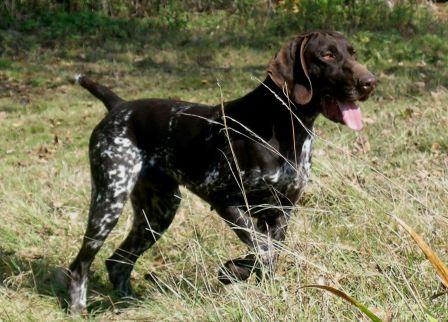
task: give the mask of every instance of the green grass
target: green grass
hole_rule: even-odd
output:
[[[425,320],[427,311],[441,321],[448,320],[448,296],[430,300],[431,296],[442,289],[433,269],[413,241],[386,213],[393,212],[419,232],[444,261],[448,262],[448,205],[446,198],[448,187],[448,103],[447,44],[442,34],[425,32],[407,36],[395,31],[360,31],[349,36],[358,49],[359,58],[379,77],[379,87],[375,96],[362,106],[367,125],[360,135],[320,117],[316,125],[318,136],[315,148],[312,181],[291,222],[275,280],[258,284],[252,279],[247,283],[223,286],[216,280],[217,269],[225,261],[247,250],[209,206],[184,189],[182,206],[168,232],[137,264],[133,282],[140,298],[132,303],[124,303],[114,296],[107,280],[104,261],[124,238],[132,220],[130,206],[126,210],[93,264],[88,303],[91,319],[200,320],[354,320],[360,318],[358,311],[340,299],[317,290],[300,288],[307,284],[328,284],[344,291],[383,317],[390,312],[398,320]],[[0,30],[6,49],[0,56],[0,239],[0,320],[52,320],[69,318],[61,306],[65,293],[55,280],[55,267],[68,265],[76,254],[85,228],[90,192],[87,146],[90,133],[106,112],[104,107],[81,88],[70,84],[69,79],[78,72],[88,72],[94,78],[116,89],[125,98],[158,97],[176,97],[191,101],[215,104],[219,102],[219,79],[226,101],[240,96],[258,85],[251,76],[264,77],[266,63],[286,38],[261,29],[251,38],[236,27],[218,13],[211,16],[198,15],[184,31],[162,38],[157,30],[143,38],[91,38],[84,44],[76,37],[59,46],[56,40],[47,47],[45,37],[23,31],[19,35],[22,46],[15,47],[9,31]],[[161,287],[143,278],[147,272],[157,273]],[[264,31],[269,41],[261,39]]]

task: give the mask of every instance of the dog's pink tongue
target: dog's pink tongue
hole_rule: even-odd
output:
[[[343,122],[350,128],[356,131],[358,131],[362,130],[363,126],[361,111],[359,107],[353,102],[342,102],[338,101],[338,105],[342,114],[343,118]]]

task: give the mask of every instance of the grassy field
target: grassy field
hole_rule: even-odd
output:
[[[398,321],[428,320],[430,315],[441,321],[448,320],[448,295],[430,298],[443,290],[435,271],[410,237],[388,214],[392,213],[404,220],[423,236],[444,262],[448,262],[448,65],[446,33],[418,32],[408,35],[396,31],[378,32],[364,30],[348,35],[358,49],[359,57],[379,78],[379,88],[373,98],[362,105],[366,128],[358,134],[321,118],[316,123],[317,138],[314,153],[312,181],[292,220],[275,279],[258,284],[252,279],[246,283],[224,286],[216,279],[218,266],[246,250],[222,220],[204,203],[187,190],[183,190],[182,206],[169,230],[160,241],[139,260],[132,280],[140,298],[128,304],[113,296],[103,262],[125,237],[133,219],[128,206],[93,264],[88,302],[91,319],[96,320],[298,320],[347,321],[361,319],[360,311],[331,294],[301,287],[308,284],[327,284],[344,291],[385,319],[392,316]],[[217,104],[220,96],[216,81],[220,82],[226,100],[238,97],[258,85],[252,77],[264,78],[266,64],[287,36],[271,34],[264,39],[262,25],[258,34],[242,30],[238,37],[227,32],[242,27],[220,13],[212,17],[196,16],[184,30],[147,32],[127,39],[89,35],[83,40],[75,35],[64,41],[36,32],[0,30],[0,124],[0,320],[62,320],[68,318],[63,308],[66,295],[55,279],[58,266],[66,267],[77,253],[85,227],[90,194],[90,179],[87,154],[88,139],[93,128],[105,114],[105,108],[85,91],[69,82],[75,73],[84,72],[113,88],[124,98],[162,97]],[[157,274],[158,284],[144,278],[148,271]]]

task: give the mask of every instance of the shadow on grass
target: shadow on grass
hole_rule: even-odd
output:
[[[57,267],[46,258],[25,258],[18,255],[13,252],[4,251],[0,249],[0,286],[9,291],[25,290],[28,292],[51,298],[57,301],[59,307],[67,313],[68,313],[69,296],[67,290],[67,282],[68,278],[66,269],[62,267]],[[89,278],[88,311],[91,315],[107,311],[117,312],[130,306],[134,302],[131,300],[124,300],[117,295],[111,288],[100,279],[98,275],[93,273]]]

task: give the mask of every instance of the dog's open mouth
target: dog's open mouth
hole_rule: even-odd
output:
[[[353,101],[343,101],[328,97],[323,100],[322,111],[325,116],[329,119],[333,121],[341,123],[346,125],[353,130],[358,131],[362,130],[363,126],[362,116],[361,111],[358,105]]]

